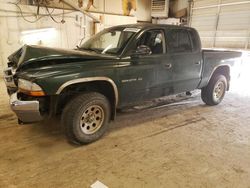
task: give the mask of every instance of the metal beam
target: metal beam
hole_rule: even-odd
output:
[[[193,0],[188,0],[188,26],[191,27],[193,12],[193,7],[194,3]]]
[[[216,43],[217,33],[219,21],[220,18],[221,6],[218,6],[217,10],[216,19],[215,28],[213,42],[213,48],[214,48]],[[218,0],[219,5],[221,5],[221,0]]]
[[[120,16],[124,16],[126,15],[120,13],[116,13],[101,11],[85,11],[88,13],[95,13],[100,14],[113,15]],[[128,16],[125,17],[136,17],[132,15],[128,15]]]
[[[248,50],[246,49],[250,48],[249,44],[250,42],[250,16],[249,18],[249,22],[248,27],[249,25],[248,30],[248,39],[246,40],[245,49]]]
[[[70,0],[62,0],[62,2],[71,7],[75,9],[76,10],[80,11],[81,12],[87,16],[94,20],[94,22],[99,23],[100,23],[100,20],[86,11],[80,8]]]

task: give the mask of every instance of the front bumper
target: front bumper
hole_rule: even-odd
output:
[[[13,112],[17,115],[18,119],[25,123],[29,123],[34,122],[41,121],[43,118],[39,110],[39,101],[36,100],[32,101],[22,101],[18,99],[17,94],[18,93],[15,93],[10,96],[10,106]]]

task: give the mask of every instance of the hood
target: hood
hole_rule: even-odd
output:
[[[56,48],[52,48],[39,46],[34,46],[24,45],[24,46],[9,56],[8,58],[11,63],[12,66],[18,69],[26,65],[33,65],[30,67],[34,67],[46,66],[54,64],[67,63],[74,62],[78,62],[90,60],[100,60],[117,59],[117,57],[103,54],[98,54],[94,52],[75,50],[69,50]],[[37,66],[36,65],[37,62]]]

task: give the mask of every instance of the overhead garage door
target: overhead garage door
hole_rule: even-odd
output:
[[[229,48],[246,49],[250,49],[250,0],[194,0],[192,6],[191,11],[190,26],[196,28],[200,34],[203,45],[203,47],[210,48]]]

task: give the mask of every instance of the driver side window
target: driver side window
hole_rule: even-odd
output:
[[[163,31],[159,30],[150,30],[145,32],[140,36],[140,37],[136,44],[136,49],[140,46],[145,46],[149,47],[152,53],[150,54],[161,54],[165,53],[165,41]]]

